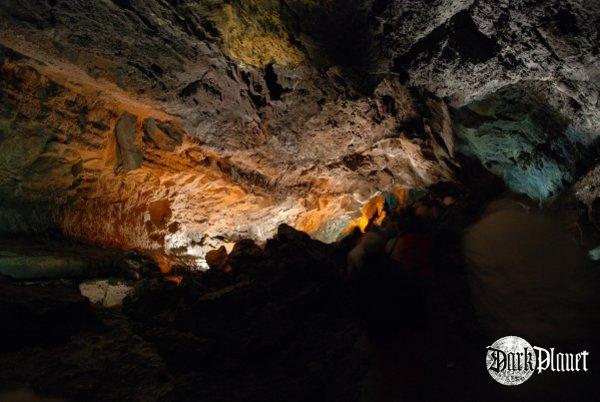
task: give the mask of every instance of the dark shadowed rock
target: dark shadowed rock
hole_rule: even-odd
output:
[[[157,277],[161,275],[160,269],[152,259],[135,251],[129,251],[116,259],[115,264],[116,271],[128,279],[135,280],[139,280],[143,278],[148,278]]]
[[[260,257],[262,253],[261,247],[256,244],[253,240],[249,239],[244,239],[235,243],[234,247],[229,255],[229,258],[234,261],[237,260],[250,259]]]
[[[302,243],[306,242],[311,239],[306,233],[299,231],[291,226],[283,224],[278,227],[276,239],[286,242],[295,242]]]
[[[68,341],[71,336],[75,333],[89,327],[94,323],[94,316],[88,300],[80,294],[76,288],[68,288],[60,285],[44,287],[37,285],[29,285],[17,284],[7,280],[0,280],[0,321],[2,325],[2,342],[0,342],[0,348],[4,350],[13,350],[19,347],[39,345],[45,345]]]
[[[226,250],[224,246],[222,246],[216,250],[212,250],[207,253],[205,258],[208,265],[211,269],[215,269],[219,270],[226,271],[230,269],[229,264],[228,255]]]
[[[331,395],[331,400],[356,401],[360,394],[358,380],[366,368],[356,347],[361,330],[353,320],[346,289],[341,285],[339,273],[346,262],[344,256],[337,253],[337,247],[316,242],[296,230],[281,228],[281,234],[263,254],[255,244],[248,241],[238,242],[235,272],[225,275],[219,268],[186,275],[179,287],[154,281],[139,285],[138,292],[125,303],[125,313],[133,319],[141,337],[155,345],[172,372],[181,379],[173,388],[170,397],[175,399],[184,392],[190,400],[213,400],[217,394],[227,400],[235,394],[243,401],[279,400],[294,395],[293,400],[320,400],[323,395]],[[216,250],[222,256],[226,256],[225,250]]]

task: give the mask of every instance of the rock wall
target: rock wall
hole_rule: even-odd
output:
[[[210,1],[179,2],[130,0],[7,0],[0,3],[0,100],[0,191],[4,201],[0,210],[0,231],[15,232],[58,230],[79,240],[154,251],[169,260],[197,259],[216,246],[245,237],[261,240],[273,234],[279,223],[290,223],[324,240],[334,240],[360,213],[360,208],[380,192],[397,188],[423,187],[454,177],[456,147],[450,106],[458,108],[517,87],[538,95],[551,94],[543,101],[561,114],[556,118],[594,141],[598,132],[598,11],[582,0],[538,2],[356,0],[319,2],[294,0]]]
[[[2,53],[0,140],[0,189],[5,200],[0,212],[2,233],[57,230],[76,239],[98,244],[154,251],[165,267],[178,263],[201,263],[208,249],[246,237],[262,240],[272,235],[280,223],[290,223],[325,240],[335,240],[351,221],[360,215],[360,207],[381,191],[398,187],[421,187],[452,177],[453,136],[447,108],[441,100],[417,98],[393,76],[382,81],[371,95],[362,94],[339,68],[318,68],[307,62],[297,66],[270,64],[259,68],[231,58],[235,55],[210,18],[190,11],[182,22],[183,11],[159,2],[40,3],[34,2],[5,3],[0,7],[6,28],[1,32]]]
[[[589,130],[599,131],[598,120],[599,67],[598,60],[600,40],[596,27],[600,19],[600,13],[594,0],[538,1],[505,0],[501,1],[398,1],[390,2],[382,16],[387,34],[381,35],[383,53],[381,58],[391,69],[405,74],[410,84],[423,86],[440,96],[450,98],[453,106],[461,106],[506,86],[528,82],[531,91],[543,93],[550,87],[566,98],[561,103],[574,120]]]

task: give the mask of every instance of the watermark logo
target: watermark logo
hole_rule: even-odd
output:
[[[489,373],[499,383],[509,386],[522,384],[532,376],[536,367],[536,358],[533,347],[526,341],[520,337],[512,336],[508,336],[498,340],[491,346],[487,347],[486,365]]]
[[[585,351],[578,353],[557,353],[554,348],[546,349],[532,345],[522,338],[514,336],[508,336],[498,340],[491,345],[487,347],[486,366],[492,378],[501,384],[509,386],[521,385],[526,381],[537,371],[538,374],[548,370],[555,372],[588,372],[587,359],[589,352]]]

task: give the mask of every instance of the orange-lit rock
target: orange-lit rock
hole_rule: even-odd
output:
[[[2,191],[10,201],[2,213],[6,230],[40,230],[57,226],[68,236],[91,243],[158,252],[171,261],[199,264],[206,252],[222,244],[244,238],[263,240],[272,235],[280,223],[290,223],[324,240],[335,240],[355,219],[362,207],[364,217],[356,224],[363,230],[368,219],[383,220],[381,197],[371,199],[380,191],[395,185],[422,186],[450,177],[450,171],[423,155],[423,148],[396,132],[394,139],[385,137],[395,132],[396,119],[378,111],[378,99],[338,102],[332,101],[307,121],[305,136],[286,145],[280,139],[272,143],[245,137],[245,141],[257,141],[251,148],[217,149],[181,132],[180,118],[170,117],[149,101],[145,108],[133,107],[143,101],[132,96],[128,101],[123,92],[114,98],[108,88],[91,96],[89,78],[81,82],[77,91],[72,77],[46,76],[33,60],[20,61],[7,60],[2,67],[4,96],[11,100],[7,103],[8,117],[1,120],[11,128],[2,144]],[[23,203],[32,206],[33,213],[19,207]],[[28,120],[17,119],[26,112]],[[101,83],[94,83],[93,88],[101,88]]]
[[[209,250],[246,238],[262,241],[275,234],[280,223],[288,223],[324,241],[334,241],[354,224],[364,229],[365,219],[383,220],[382,205],[372,199],[395,188],[423,187],[453,177],[453,138],[447,109],[443,101],[416,101],[396,76],[385,77],[371,93],[360,92],[337,66],[320,71],[308,62],[289,68],[268,64],[263,70],[235,62],[217,46],[159,24],[165,38],[181,50],[177,56],[127,24],[108,31],[101,23],[96,29],[97,44],[62,41],[63,51],[49,45],[48,33],[7,20],[7,28],[28,31],[27,39],[17,37],[9,29],[0,29],[1,70],[0,81],[0,194],[5,201],[0,208],[0,230],[8,233],[56,230],[84,242],[144,250],[153,254],[164,272],[174,263],[207,267],[203,257]],[[98,3],[93,18],[123,13]],[[89,27],[80,21],[69,27],[57,24],[57,32],[85,31]],[[129,43],[115,42],[117,37],[139,39],[143,52]]]

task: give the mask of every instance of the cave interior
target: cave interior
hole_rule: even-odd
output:
[[[0,1],[0,391],[0,402],[137,401],[277,402],[286,401],[385,402],[418,401],[582,401],[596,398],[600,347],[600,8],[594,0],[4,0]],[[502,386],[486,361],[486,348],[506,336],[518,336],[533,345],[572,353],[589,352],[586,370],[530,370],[520,386]]]

